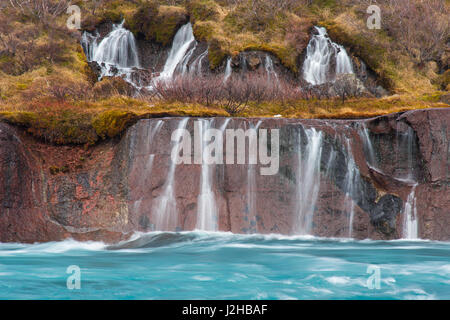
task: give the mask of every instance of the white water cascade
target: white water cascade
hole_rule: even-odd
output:
[[[258,231],[257,223],[256,218],[257,189],[256,184],[256,164],[252,164],[250,160],[251,156],[257,156],[256,150],[250,150],[250,146],[249,148],[249,155],[247,167],[247,208],[248,218],[251,228],[247,231],[250,233],[257,233]],[[262,123],[262,120],[260,120],[254,125],[249,122],[249,127],[255,131],[253,132],[258,132],[259,127]],[[257,143],[257,137],[254,137],[255,139],[254,143]],[[255,162],[257,161],[257,158],[254,158]],[[249,142],[249,146],[252,144]]]
[[[336,74],[352,74],[354,73],[351,60],[344,47],[331,41],[324,27],[315,27],[317,34],[313,35],[307,47],[306,58],[303,67],[303,76],[306,81],[313,85],[319,85],[328,82],[334,81]]]
[[[297,179],[297,221],[295,221],[294,230],[295,234],[305,235],[312,234],[312,227],[314,211],[320,187],[320,165],[322,150],[322,141],[323,139],[322,132],[312,128],[304,130],[307,140],[304,150],[300,147],[298,158],[299,163],[296,181]],[[300,146],[301,146],[302,143],[300,134],[299,139]]]
[[[347,160],[346,158],[347,164],[347,170],[345,178],[345,193],[347,198],[345,201],[345,211],[349,212],[348,227],[349,232],[347,233],[350,238],[353,236],[353,225],[355,209],[355,204],[353,198],[358,182],[360,175],[354,159],[350,141],[350,139],[346,138],[347,156],[346,154]]]
[[[231,64],[231,57],[228,57],[225,70],[223,82],[225,83],[231,75],[232,71]]]
[[[178,218],[175,194],[175,178],[176,162],[171,161],[162,194],[156,199],[156,215],[155,224],[156,230],[174,230],[177,226]],[[181,145],[180,140],[182,136],[182,130],[177,130],[173,140],[176,141],[173,145],[172,154],[176,154],[178,155],[181,149]],[[177,129],[185,129],[189,118],[180,119]]]
[[[411,191],[404,206],[403,232],[402,237],[405,239],[418,239],[418,230],[417,211],[415,191],[417,184],[412,186]]]
[[[272,78],[278,82],[278,76],[274,68],[272,59],[271,58],[269,55],[266,55],[265,60],[265,68],[267,75],[267,76],[269,83],[272,79]]]
[[[375,169],[377,169],[377,162],[374,149],[373,144],[370,138],[369,131],[365,123],[363,122],[362,122],[359,127],[359,133],[361,140],[362,138],[364,150],[368,157],[367,161],[369,165]]]
[[[192,27],[191,23],[187,23],[179,29],[175,35],[170,52],[164,66],[163,70],[160,74],[155,81],[163,80],[164,81],[171,80],[175,74],[177,67],[183,75],[187,70],[187,65],[192,54],[195,49],[196,41],[194,36]]]
[[[396,143],[394,151],[396,155],[395,163],[395,167],[401,169],[400,172],[393,172],[393,178],[402,183],[412,188],[403,206],[403,221],[402,238],[407,239],[418,239],[418,221],[416,193],[415,193],[417,185],[418,185],[416,175],[414,171],[413,155],[414,141],[414,131],[409,125],[405,132],[401,132],[401,124],[397,122],[396,133]],[[383,173],[382,168],[379,168],[375,154],[374,146],[370,137],[368,128],[364,122],[359,127],[359,134],[362,140],[365,153],[366,153],[367,162],[370,167],[378,172]]]
[[[123,27],[123,22],[114,26],[110,33],[98,43],[99,34],[93,35],[84,31],[82,38],[82,45],[85,51],[88,61],[94,61],[98,63],[101,68],[101,73],[100,78],[107,76],[116,76],[114,75],[124,76],[125,80],[131,83],[131,73],[133,68],[140,68],[137,48],[134,36],[131,32]]]
[[[212,180],[211,169],[214,165],[208,163],[209,153],[208,145],[206,142],[211,138],[207,136],[207,132],[211,127],[212,120],[208,119],[203,119],[199,121],[200,126],[199,130],[201,137],[202,160],[200,192],[198,196],[198,207],[196,228],[200,230],[213,231],[218,231],[218,215],[214,192],[212,188],[213,182]]]
[[[189,71],[190,74],[196,76],[201,76],[202,74],[202,65],[204,58],[208,55],[209,51],[207,48],[203,53],[198,56],[193,62]]]

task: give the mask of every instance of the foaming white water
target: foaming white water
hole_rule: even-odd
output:
[[[196,42],[193,32],[191,23],[187,23],[178,30],[174,38],[170,52],[164,66],[163,70],[160,75],[155,81],[166,80],[172,79],[177,68],[180,64],[181,71],[182,73],[186,72],[187,68],[187,64],[192,54],[194,49],[192,47]]]
[[[314,85],[319,85],[327,82],[334,81],[336,74],[354,74],[351,61],[344,47],[333,42],[329,38],[325,28],[321,27],[314,27],[317,33],[313,35],[307,47],[306,58],[303,67],[303,76],[306,81]]]
[[[137,48],[134,36],[131,32],[123,27],[123,22],[114,26],[110,33],[98,43],[98,34],[93,35],[84,31],[81,42],[86,54],[88,61],[94,61],[98,63],[101,68],[101,73],[100,77],[117,75],[122,76],[129,82],[132,83],[131,78],[131,73],[133,68],[140,68]]]
[[[301,136],[299,136],[299,140],[300,144],[298,157],[297,188],[297,214],[294,226],[294,232],[298,234],[311,234],[314,211],[320,187],[320,165],[322,150],[322,132],[312,128],[304,130],[307,141],[303,152],[301,148]]]
[[[403,225],[403,238],[408,239],[418,239],[418,226],[417,211],[416,202],[415,191],[417,184],[412,187],[412,188],[410,193],[404,206],[404,211],[403,216],[404,214]]]
[[[67,239],[62,241],[41,243],[29,244],[1,244],[0,249],[0,256],[4,256],[22,254],[57,254],[75,250],[92,251],[98,251],[106,249],[106,244],[102,242],[97,242],[91,241],[85,242],[77,241],[73,239]]]
[[[155,200],[156,204],[155,209],[156,207],[155,228],[158,230],[173,230],[177,227],[178,217],[175,194],[175,178],[176,162],[171,161],[162,194]],[[181,145],[180,141],[182,130],[177,130],[173,147],[172,154],[179,154]],[[177,129],[185,129],[189,118],[180,119]]]

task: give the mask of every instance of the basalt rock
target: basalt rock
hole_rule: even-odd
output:
[[[448,241],[450,237],[450,218],[449,133],[450,109],[426,109],[360,120],[241,119],[204,119],[212,128],[223,129],[280,129],[279,170],[276,175],[260,175],[261,164],[215,164],[209,166],[209,189],[213,197],[217,214],[217,230],[241,233],[272,233],[291,234],[304,233],[298,226],[300,221],[311,219],[307,233],[320,236],[383,239],[403,238],[403,222],[408,196],[415,190],[419,237]],[[81,240],[99,240],[114,242],[128,237],[134,231],[160,230],[158,215],[161,211],[161,199],[168,195],[176,206],[173,226],[169,230],[191,230],[197,228],[200,211],[199,198],[206,168],[199,164],[179,164],[175,168],[173,181],[169,181],[172,148],[171,135],[180,124],[180,118],[141,120],[133,126],[119,139],[107,141],[88,149],[74,146],[54,146],[35,140],[20,129],[0,122],[0,242],[27,242],[59,240],[70,237]],[[196,118],[186,122],[186,129],[193,135]]]

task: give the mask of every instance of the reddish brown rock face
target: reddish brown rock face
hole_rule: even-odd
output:
[[[225,129],[247,129],[259,125],[259,129],[280,129],[279,170],[277,174],[265,176],[260,174],[261,165],[215,164],[205,167],[200,164],[180,164],[173,167],[170,156],[173,146],[171,136],[183,119],[175,118],[142,120],[128,130],[120,140],[109,141],[86,150],[80,147],[59,147],[37,142],[16,128],[0,122],[0,242],[27,242],[59,240],[69,237],[81,240],[99,240],[114,242],[127,237],[134,231],[169,230],[191,230],[199,227],[201,217],[207,217],[215,230],[243,233],[311,234],[319,236],[391,239],[404,237],[405,204],[415,184],[418,237],[441,240],[450,240],[449,124],[450,113],[449,109],[427,109],[357,121],[263,119],[230,119]],[[203,119],[211,128],[224,129],[226,119]],[[195,118],[185,121],[187,130],[193,135]],[[201,202],[215,203],[214,210],[201,210]]]

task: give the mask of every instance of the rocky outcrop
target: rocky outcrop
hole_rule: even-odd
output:
[[[425,109],[361,120],[235,119],[226,122],[226,129],[246,129],[257,126],[266,129],[280,129],[280,161],[278,174],[265,176],[259,174],[261,165],[218,164],[209,166],[210,187],[217,210],[218,230],[240,233],[277,233],[288,234],[309,233],[320,236],[391,239],[403,237],[405,205],[414,187],[419,235],[423,239],[450,240],[450,180],[449,176],[450,154],[450,109]],[[199,214],[199,197],[204,171],[201,164],[180,164],[175,167],[173,182],[169,181],[171,145],[171,135],[181,122],[179,118],[141,120],[128,130],[122,138],[88,148],[49,145],[35,140],[17,128],[0,122],[0,242],[28,242],[57,240],[71,237],[82,240],[99,240],[114,242],[127,237],[134,231],[148,231],[166,228],[158,222],[157,214],[161,212],[161,199],[167,196],[167,186],[171,182],[172,200],[176,205],[174,223],[167,230],[190,230],[196,228]],[[213,128],[225,128],[225,118],[203,119]],[[191,118],[185,127],[192,133],[196,119]]]

